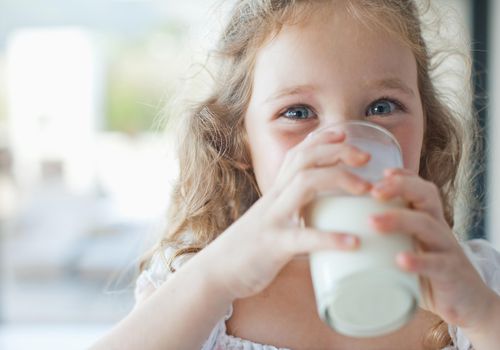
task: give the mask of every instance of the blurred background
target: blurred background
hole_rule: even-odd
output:
[[[133,287],[139,257],[163,230],[169,190],[177,171],[173,149],[173,130],[163,127],[162,119],[173,113],[171,106],[186,74],[213,44],[215,27],[221,21],[213,17],[224,10],[205,0],[44,0],[0,0],[0,349],[84,349],[128,313],[133,305]],[[500,25],[488,19],[500,16],[500,4],[494,1],[462,0],[434,0],[438,7],[453,8],[451,25],[445,26],[445,34],[472,40],[475,69],[475,106],[485,133],[487,147],[484,156],[486,170],[476,181],[475,188],[485,210],[483,217],[478,218],[470,237],[485,237],[500,250],[500,234],[494,213],[500,211],[500,186],[493,181],[499,175],[500,145],[496,144],[500,130],[500,123],[493,118],[500,110],[500,65]],[[460,89],[455,81],[444,81],[445,85]],[[459,71],[464,68],[458,64],[454,68]]]

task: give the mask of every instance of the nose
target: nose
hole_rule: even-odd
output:
[[[335,124],[355,120],[360,120],[364,119],[364,114],[361,107],[359,96],[359,91],[356,91],[351,88],[345,88],[340,91],[334,90],[329,91],[327,98],[323,102],[322,111],[320,111],[323,117],[320,121],[323,125]]]
[[[328,126],[337,124],[341,124],[348,121],[363,120],[362,116],[354,110],[347,108],[339,108],[338,106],[329,110],[325,110],[324,116],[320,121],[320,127]]]

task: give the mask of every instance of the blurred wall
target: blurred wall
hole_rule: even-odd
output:
[[[491,31],[490,38],[490,62],[491,66],[489,79],[490,85],[489,134],[490,132],[489,157],[489,162],[490,166],[488,180],[488,209],[489,213],[487,225],[487,230],[489,238],[493,243],[496,249],[500,250],[500,180],[500,114],[500,21],[497,20],[500,18],[500,1],[491,1],[492,10],[490,16]]]

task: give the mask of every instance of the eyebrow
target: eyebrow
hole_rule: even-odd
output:
[[[388,78],[365,83],[367,84],[363,84],[368,87],[381,88],[396,90],[399,90],[404,93],[410,96],[415,96],[415,92],[402,81],[401,79],[397,78]]]
[[[317,90],[317,86],[313,85],[307,85],[309,84],[305,85],[298,85],[278,90],[277,92],[268,97],[265,101],[266,103],[283,97],[286,96],[300,95],[301,94],[315,92],[313,91]]]

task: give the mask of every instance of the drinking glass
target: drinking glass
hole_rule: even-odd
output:
[[[358,337],[368,337],[382,335],[396,330],[410,320],[418,305],[420,297],[418,276],[401,270],[396,264],[395,257],[401,251],[413,250],[413,242],[410,236],[400,233],[382,235],[374,230],[369,223],[370,216],[395,208],[405,207],[405,203],[400,199],[382,202],[368,195],[353,195],[339,190],[319,195],[305,210],[304,221],[306,226],[326,231],[333,231],[354,234],[359,237],[361,243],[359,249],[351,251],[322,251],[310,254],[310,265],[317,306],[320,317],[332,328],[342,334]],[[327,130],[343,130],[346,136],[345,142],[371,154],[370,162],[361,167],[350,167],[344,164],[335,165],[347,168],[353,173],[373,183],[383,178],[384,169],[403,167],[401,150],[397,140],[389,131],[373,123],[362,121],[349,121],[332,125],[317,131],[318,133]]]

